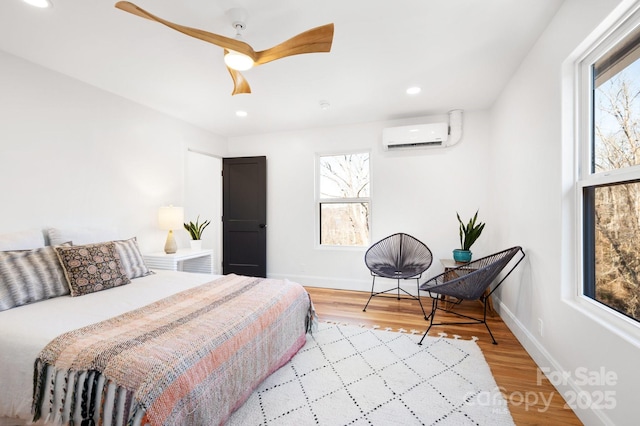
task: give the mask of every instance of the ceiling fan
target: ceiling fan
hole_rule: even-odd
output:
[[[334,29],[333,23],[314,28],[299,34],[271,48],[257,52],[248,44],[242,40],[241,31],[245,28],[246,12],[243,8],[232,8],[226,13],[231,19],[233,27],[237,30],[236,38],[231,38],[184,26],[167,21],[154,15],[127,1],[120,1],[115,4],[115,7],[138,16],[157,22],[189,36],[208,42],[223,48],[225,55],[225,63],[234,83],[234,88],[232,95],[243,93],[252,93],[247,81],[240,72],[249,68],[289,56],[307,53],[329,52],[332,44]]]

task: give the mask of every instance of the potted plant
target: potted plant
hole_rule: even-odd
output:
[[[456,213],[459,224],[459,232],[461,248],[453,250],[453,256],[455,261],[465,263],[471,261],[472,253],[470,250],[471,247],[480,236],[485,226],[485,223],[477,222],[478,211],[476,211],[475,215],[470,219],[466,225],[461,219],[458,213]]]
[[[199,214],[195,222],[190,221],[189,223],[184,223],[184,227],[189,233],[191,237],[191,249],[201,249],[201,240],[202,234],[205,228],[210,224],[210,220],[206,220],[199,224]]]

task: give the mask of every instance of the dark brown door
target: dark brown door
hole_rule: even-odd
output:
[[[235,273],[241,275],[260,277],[266,277],[266,157],[255,157],[229,158],[223,159],[223,274]]]

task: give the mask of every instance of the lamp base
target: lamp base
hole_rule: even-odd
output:
[[[165,243],[164,250],[166,254],[173,254],[177,252],[177,246],[172,230],[169,230],[167,238]]]

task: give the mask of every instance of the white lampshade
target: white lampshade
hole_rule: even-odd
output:
[[[228,50],[224,57],[224,61],[226,65],[230,68],[240,71],[244,71],[250,69],[255,64],[252,58],[248,56],[238,52],[232,50]]]
[[[180,207],[171,206],[171,205],[169,206],[164,206],[159,208],[158,217],[159,227],[164,230],[170,230],[179,229],[183,227],[184,219],[184,209]]]

